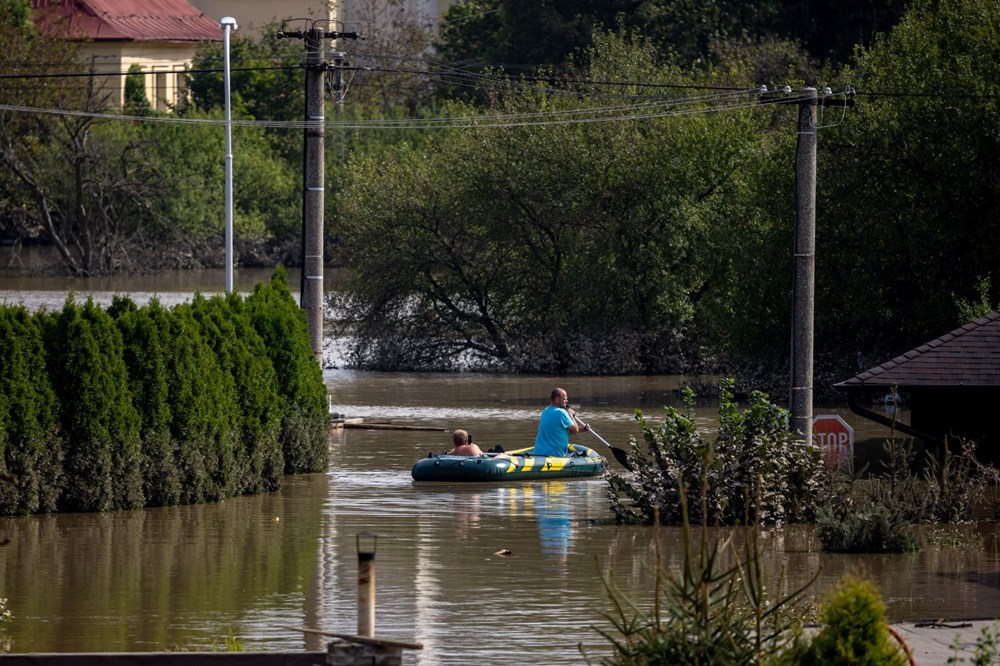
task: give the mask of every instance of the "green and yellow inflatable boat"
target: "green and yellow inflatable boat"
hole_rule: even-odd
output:
[[[533,456],[533,447],[506,452],[508,458],[489,453],[483,456],[459,456],[443,454],[439,455],[430,454],[412,467],[412,476],[415,481],[472,482],[512,481],[599,476],[606,468],[606,460],[591,448],[571,443],[567,457]]]

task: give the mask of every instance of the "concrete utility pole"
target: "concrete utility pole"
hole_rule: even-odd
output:
[[[825,88],[820,96],[816,88],[804,87],[797,96],[790,96],[793,90],[788,85],[774,95],[762,87],[761,104],[799,104],[798,137],[796,159],[796,224],[795,229],[790,398],[791,432],[808,444],[812,444],[815,283],[816,192],[818,108],[830,106],[850,107],[854,106],[854,90],[849,87],[844,95],[833,96],[829,88]]]
[[[313,28],[306,33],[305,115],[304,156],[302,265],[300,305],[306,312],[310,333],[311,347],[317,362],[322,363],[324,250],[323,236],[325,197],[325,101],[324,97],[326,64],[323,49],[324,30]]]
[[[327,21],[308,22],[312,27],[306,31],[287,32],[283,29],[276,34],[280,38],[296,38],[304,40],[306,49],[304,158],[303,167],[302,275],[300,289],[300,305],[306,313],[310,333],[311,349],[318,363],[322,363],[323,313],[325,177],[325,77],[328,67],[324,45],[326,39],[359,39],[357,32],[330,32],[316,26]],[[346,62],[346,53],[335,53],[337,92],[337,102],[341,103],[339,63]]]
[[[812,443],[812,433],[814,325],[815,261],[817,139],[817,88],[807,87],[800,91],[796,161],[796,223],[795,227],[790,406],[792,420],[791,431],[799,434],[806,443]]]

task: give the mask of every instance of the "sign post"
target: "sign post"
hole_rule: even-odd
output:
[[[854,452],[854,430],[838,415],[818,415],[813,419],[812,434],[813,445],[821,449],[828,465],[844,465],[849,463],[853,460]]]

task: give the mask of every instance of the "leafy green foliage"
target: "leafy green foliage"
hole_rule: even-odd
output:
[[[978,666],[988,666],[994,663],[1000,652],[1000,626],[995,621],[992,626],[985,626],[981,628],[980,636],[976,639],[972,657],[969,662]],[[966,663],[966,659],[957,656],[958,651],[967,647],[960,639],[960,635],[956,635],[955,639],[950,646],[956,654],[948,658],[947,664],[957,664]]]
[[[192,305],[193,312],[221,367],[233,378],[232,397],[238,405],[239,432],[234,461],[235,493],[252,493],[275,490],[279,487],[284,467],[283,457],[278,435],[280,424],[280,398],[275,370],[269,361],[263,340],[259,337],[246,315],[241,298],[232,294],[227,297],[219,296],[207,299],[197,295]]]
[[[128,74],[125,79],[124,106],[124,110],[126,114],[135,115],[146,115],[150,113],[152,108],[145,91],[145,77],[141,66],[135,63],[129,67]]]
[[[687,492],[682,491],[679,498],[681,520],[684,527],[684,547],[681,571],[675,574],[657,565],[654,608],[651,613],[639,608],[604,578],[604,584],[615,610],[607,615],[615,631],[597,629],[612,645],[612,656],[601,660],[603,664],[624,666],[652,664],[721,664],[782,663],[782,656],[803,650],[801,623],[808,605],[802,594],[813,584],[815,578],[796,590],[786,594],[782,580],[766,582],[760,563],[759,529],[747,529],[742,551],[733,544],[733,535],[710,540],[706,512],[702,512],[699,545],[694,545],[688,518]],[[708,501],[708,477],[702,476],[701,505]]]
[[[769,1],[748,3],[731,0],[692,1],[688,0],[586,1],[559,0],[543,3],[526,0],[464,0],[452,3],[444,17],[436,49],[447,62],[466,67],[498,66],[513,70],[540,65],[563,65],[569,56],[590,46],[594,34],[619,26],[641,30],[662,52],[671,53],[684,64],[705,65],[717,44],[742,40],[757,41],[771,38],[799,41],[812,58],[846,63],[857,44],[869,44],[877,33],[888,30],[898,19],[907,4],[902,0],[847,0],[835,4],[810,1],[788,2]]]
[[[828,131],[830,151],[820,162],[818,203],[826,222],[818,231],[817,250],[817,344],[850,357],[859,349],[871,358],[888,358],[957,326],[955,300],[982,298],[981,280],[989,279],[988,301],[997,301],[998,265],[987,248],[1000,231],[996,210],[1000,196],[1000,176],[995,156],[1000,148],[1000,109],[996,102],[1000,77],[1000,40],[1000,5],[990,0],[918,1],[911,3],[901,22],[869,48],[860,50],[857,65],[844,75],[856,88],[885,94],[859,97],[859,108]]]
[[[859,666],[890,666],[896,664],[901,666],[907,663],[907,659],[900,646],[890,635],[885,617],[885,606],[872,583],[848,576],[838,584],[831,597],[820,609],[821,621],[825,627],[813,639],[800,664],[855,664]]]
[[[224,371],[195,319],[191,306],[182,305],[168,311],[158,323],[161,327],[160,338],[166,343],[169,397],[172,413],[171,432],[178,445],[178,459],[182,481],[182,503],[190,503],[216,500],[235,494],[236,482],[233,466],[238,428],[238,419],[233,378]]]
[[[327,463],[328,412],[322,374],[312,354],[304,315],[291,298],[283,268],[247,302],[234,293],[207,299],[197,294],[193,301],[167,310],[155,299],[141,309],[128,297],[116,296],[106,313],[89,300],[81,307],[70,296],[60,314],[38,313],[31,317],[23,306],[0,308],[0,340],[6,353],[0,359],[0,514],[64,511],[99,511],[219,500],[237,494],[271,491],[280,487],[282,474],[321,471]]]
[[[0,473],[10,477],[17,483],[0,482],[0,514],[49,512],[55,509],[60,487],[62,447],[55,394],[45,371],[45,358],[41,332],[34,319],[23,306],[0,308],[0,347],[4,350],[0,358]]]
[[[107,312],[114,318],[123,338],[123,358],[129,374],[129,387],[133,397],[133,403],[140,415],[143,464],[143,490],[147,505],[154,506],[174,505],[181,501],[182,477],[177,465],[177,444],[171,433],[172,418],[168,387],[168,363],[157,320],[168,316],[156,299],[140,310],[128,297],[116,296]]]
[[[680,370],[695,344],[688,336],[706,289],[706,268],[714,263],[715,227],[733,211],[730,202],[763,119],[743,111],[605,123],[495,124],[489,116],[538,111],[565,119],[605,103],[589,99],[583,87],[554,91],[548,84],[532,86],[511,83],[484,90],[493,102],[488,114],[466,104],[454,104],[448,113],[463,115],[476,130],[441,131],[417,147],[402,146],[352,163],[338,206],[345,259],[352,276],[343,303],[357,341],[353,363],[373,369],[444,369],[466,361],[507,370],[553,372],[647,372]],[[589,77],[606,80],[688,83],[682,72],[656,65],[656,52],[648,43],[627,37],[604,36],[590,55]],[[627,91],[654,104],[662,102],[646,89]]]
[[[305,314],[294,301],[288,289],[286,272],[279,266],[269,283],[257,285],[245,304],[245,314],[261,339],[276,376],[282,408],[280,437],[286,473],[318,472],[326,468],[328,456],[327,437],[329,415],[321,369],[312,353]]]
[[[657,517],[662,524],[680,524],[684,518],[681,498],[687,489],[706,483],[702,504],[691,508],[691,516],[715,524],[737,524],[746,521],[756,524],[778,524],[811,519],[820,495],[822,475],[822,462],[819,450],[795,441],[788,429],[786,411],[768,401],[766,395],[756,392],[751,395],[749,408],[741,411],[733,400],[733,381],[725,379],[720,386],[720,427],[715,442],[705,441],[693,417],[693,393],[689,390],[685,393],[686,414],[670,407],[664,409],[663,423],[653,426],[639,412],[636,417],[642,427],[645,451],[633,437],[628,455],[635,473],[629,476],[613,472],[608,475],[612,511],[620,523],[652,523]]]
[[[100,511],[143,507],[140,431],[141,419],[132,402],[127,369],[123,359],[123,340],[112,319],[90,299],[82,306],[76,304],[70,295],[62,311],[45,331],[48,374],[59,400],[61,430],[65,436],[64,489],[59,499],[59,509],[65,511]]]
[[[894,434],[885,444],[887,464],[885,470],[872,472],[864,468],[856,473],[849,469],[832,470],[822,493],[831,500],[822,502],[817,512],[818,534],[824,550],[839,552],[907,552],[919,550],[922,545],[916,530],[917,523],[955,524],[974,520],[974,511],[984,497],[986,488],[995,485],[1000,475],[992,465],[980,463],[976,458],[974,442],[962,442],[958,452],[946,448],[942,461],[929,453],[923,474],[913,472],[914,454],[911,440],[897,440]]]
[[[302,64],[303,43],[299,40],[278,38],[276,34],[280,26],[275,24],[263,27],[260,38],[253,38],[235,32],[230,39],[230,80],[231,100],[234,116],[266,120],[283,120],[302,119],[304,111],[304,68]],[[190,76],[189,87],[193,106],[203,112],[221,111],[224,105],[223,62],[225,56],[222,43],[201,48],[192,63],[192,69],[197,71]]]
[[[162,219],[170,221],[170,228],[164,228],[161,233],[172,240],[179,253],[186,250],[200,257],[218,256],[221,251],[225,187],[224,171],[225,137],[217,126],[205,124],[150,123],[142,126],[141,135],[148,145],[170,194],[155,204]],[[236,127],[233,131],[233,218],[234,246],[251,256],[269,242],[288,245],[297,237],[301,222],[300,206],[301,190],[299,169],[281,159],[272,147],[267,135],[258,128]],[[188,112],[186,118],[220,120],[223,116],[216,110],[209,114]]]

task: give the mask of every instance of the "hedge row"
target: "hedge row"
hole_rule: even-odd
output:
[[[60,313],[30,312],[23,306],[0,306],[0,470],[8,479],[0,483],[0,514],[64,511],[98,511],[214,501],[234,495],[271,491],[280,487],[282,474],[323,471],[326,466],[328,413],[321,371],[311,352],[306,318],[289,293],[285,271],[279,268],[267,284],[259,284],[245,300],[236,294],[202,297],[168,310],[156,300],[141,308],[125,296],[116,296],[106,312],[90,300],[79,306],[70,295]]]

